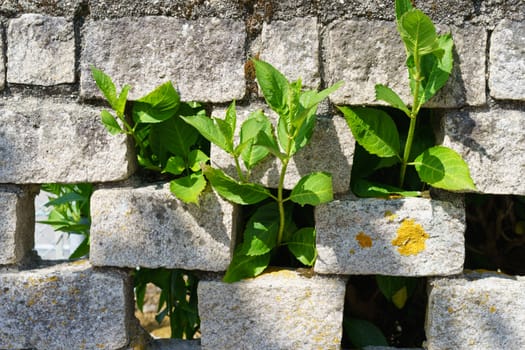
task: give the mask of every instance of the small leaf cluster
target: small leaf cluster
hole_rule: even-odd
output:
[[[48,197],[49,201],[44,205],[47,207],[52,207],[47,220],[38,221],[38,223],[50,225],[56,231],[65,232],[69,234],[81,234],[84,238],[81,243],[69,257],[69,259],[78,259],[86,256],[89,252],[90,235],[89,232],[91,223],[90,210],[90,198],[93,191],[93,184],[42,184],[41,189],[53,195]]]
[[[98,87],[102,92],[113,110],[114,114],[104,109],[101,114],[103,124],[111,134],[127,134],[133,138],[137,151],[137,160],[141,167],[150,170],[169,174],[175,178],[170,183],[170,189],[177,198],[189,203],[198,203],[199,194],[206,188],[206,181],[202,173],[200,164],[207,161],[206,146],[198,132],[182,120],[182,116],[199,115],[205,115],[205,110],[197,103],[193,102],[187,103],[181,102],[180,97],[171,82],[166,82],[132,103],[130,122],[127,113],[127,97],[130,86],[126,84],[118,95],[116,88],[110,77],[92,66],[92,73]]]
[[[406,115],[410,119],[410,124],[404,145],[395,123],[391,116],[381,109],[339,107],[343,114],[358,144],[372,156],[380,159],[371,161],[373,171],[394,166],[399,163],[400,168],[397,186],[387,186],[371,182],[364,178],[353,181],[353,189],[359,196],[386,196],[390,194],[412,195],[417,193],[403,190],[407,165],[414,166],[420,180],[434,187],[455,191],[472,191],[476,189],[470,175],[468,167],[460,155],[451,149],[443,146],[434,146],[422,149],[419,154],[414,154],[413,147],[417,118],[421,107],[435,95],[447,82],[453,66],[453,42],[450,34],[438,35],[432,21],[421,11],[413,7],[409,0],[396,0],[396,8],[397,28],[406,49],[409,84],[413,100],[410,109],[397,94],[387,86],[379,84],[375,87],[376,99],[383,101]]]
[[[217,193],[231,202],[242,205],[261,204],[248,220],[244,232],[244,240],[235,250],[232,260],[223,281],[232,282],[245,278],[256,276],[264,271],[269,264],[273,253],[281,246],[286,246],[295,258],[305,265],[312,266],[316,258],[315,239],[315,229],[311,227],[298,228],[291,217],[294,204],[315,206],[333,199],[331,174],[323,172],[313,172],[302,177],[294,187],[289,195],[284,194],[284,182],[289,162],[295,154],[309,143],[314,129],[318,104],[341,85],[337,84],[320,92],[314,91],[303,91],[301,81],[289,82],[284,75],[268,63],[255,59],[253,63],[258,83],[268,106],[279,116],[275,126],[262,110],[253,111],[240,127],[240,134],[235,138],[237,119],[235,100],[228,108],[224,119],[201,116],[181,117],[184,121],[196,128],[205,138],[229,154],[236,164],[237,179],[227,175],[220,169],[207,165],[202,165],[203,173]],[[251,171],[264,159],[271,155],[280,162],[279,182],[276,194],[262,185],[254,182],[250,182]]]

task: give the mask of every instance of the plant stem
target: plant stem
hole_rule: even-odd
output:
[[[414,136],[417,117],[420,108],[419,101],[419,93],[421,77],[421,73],[420,60],[419,56],[416,51],[414,54],[414,65],[416,70],[414,79],[415,81],[415,86],[411,111],[410,116],[410,123],[407,138],[405,145],[402,163],[401,166],[399,180],[399,186],[397,187],[403,188],[404,181],[405,179],[406,169],[409,159]]]
[[[278,193],[277,200],[279,211],[279,229],[277,239],[277,246],[280,246],[284,234],[285,218],[284,204],[283,195],[284,182],[287,168],[289,160],[288,158],[282,161],[282,165],[278,188]]]

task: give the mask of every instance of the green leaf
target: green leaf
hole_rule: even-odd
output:
[[[237,249],[234,254],[232,259],[223,279],[224,282],[230,283],[238,281],[242,279],[247,278],[254,277],[260,274],[266,269],[269,264],[270,260],[270,253],[262,255],[254,256],[248,256],[241,253],[239,248]]]
[[[279,72],[278,70],[268,63],[254,59],[253,61],[255,68],[257,80],[267,103],[272,109],[280,115],[288,113],[288,106],[287,101],[289,93],[290,84],[284,75]]]
[[[199,204],[198,200],[200,195],[205,188],[207,183],[203,175],[199,173],[194,173],[187,176],[175,179],[170,182],[170,189],[173,194],[179,199],[187,203],[192,203]]]
[[[225,135],[223,133],[220,128],[214,120],[206,116],[200,115],[194,115],[196,116],[184,117],[180,116],[184,121],[194,127],[205,138],[212,143],[216,145],[230,154],[233,154],[233,138],[229,138]]]
[[[263,113],[261,109],[249,115],[251,116],[242,124],[240,134],[241,150],[242,148],[241,156],[247,169],[251,169],[269,154],[269,150],[265,147],[257,144],[258,135],[262,133],[268,138],[272,138],[272,125],[268,118]]]
[[[200,170],[201,170],[201,165],[202,163],[206,163],[209,159],[209,157],[202,151],[198,149],[191,151],[188,157],[188,161],[189,167],[192,171],[196,172]]]
[[[236,124],[236,115],[235,100],[229,106],[226,112],[225,119],[213,118],[216,124],[221,132],[227,140],[234,140],[234,135]]]
[[[133,105],[133,110],[132,112],[134,121],[138,123],[159,123],[172,117],[176,112],[179,107],[180,101],[179,95],[176,91],[171,82],[166,82],[156,88],[145,96],[136,101]]]
[[[408,298],[413,292],[416,286],[417,282],[415,278],[404,277],[400,276],[388,276],[376,275],[376,281],[379,288],[387,300],[393,302],[395,306],[402,310]]]
[[[104,109],[101,113],[101,119],[103,124],[110,134],[115,135],[123,132],[122,128],[120,126],[113,115]]]
[[[343,322],[343,326],[346,334],[352,343],[354,347],[361,348],[368,346],[388,346],[388,343],[385,337],[379,328],[370,322],[365,320],[358,319],[349,317],[344,317]]]
[[[293,136],[290,152],[290,156],[292,156],[308,144],[311,139],[316,123],[316,117],[315,113],[310,113],[304,121],[300,127]]]
[[[391,105],[391,106],[405,112],[409,117],[411,113],[409,109],[398,95],[393,90],[386,86],[381,84],[376,84],[375,89],[376,99],[384,101]]]
[[[173,156],[168,159],[168,160],[166,165],[162,172],[165,173],[169,173],[175,175],[179,175],[186,169],[186,165],[183,158],[179,156]]]
[[[150,144],[153,151],[163,163],[167,153],[180,156],[184,158],[188,157],[191,149],[197,142],[200,136],[197,130],[190,125],[186,123],[179,117],[173,117],[163,122],[151,125],[151,129],[149,139]]]
[[[400,148],[399,136],[396,125],[390,116],[381,110],[370,108],[355,108],[351,109],[347,107],[337,107],[342,111],[356,141],[370,153],[385,158],[396,156],[397,158],[401,159],[399,154]]]
[[[102,71],[92,66],[91,69],[92,75],[95,81],[97,86],[101,91],[106,99],[114,110],[116,110],[119,104],[115,86],[111,78]]]
[[[434,187],[440,188],[452,191],[475,191],[476,187],[471,178],[468,166],[458,153],[451,149],[443,146],[436,146],[426,150],[415,159],[413,163],[421,180]]]
[[[314,172],[302,177],[293,189],[290,196],[290,200],[303,206],[308,204],[313,206],[333,200],[332,181],[332,175],[325,172]]]
[[[411,55],[419,57],[432,52],[438,49],[437,44],[437,36],[435,27],[430,18],[421,11],[417,9],[412,9],[403,14],[399,20],[398,19],[397,27],[401,37],[408,51]]]
[[[90,241],[89,236],[85,236],[85,237],[78,247],[70,254],[69,259],[71,260],[83,258],[85,256],[89,254],[90,247],[89,244]]]
[[[446,34],[438,37],[438,46],[443,54],[439,57],[433,54],[422,57],[421,62],[421,73],[423,77],[421,84],[422,90],[418,104],[422,105],[435,95],[446,83],[448,80],[453,67],[453,41],[450,34]]]
[[[415,197],[419,197],[423,194],[419,191],[408,191],[392,186],[374,182],[363,179],[353,179],[351,184],[352,192],[359,197],[370,198],[368,197],[381,198],[387,198],[392,196]]]
[[[279,210],[276,202],[271,202],[258,208],[257,209],[248,220],[244,233],[244,242],[242,246],[242,254],[249,256],[262,255],[270,252],[277,245],[277,237],[279,229]]]
[[[339,81],[333,85],[319,92],[313,91],[313,94],[309,94],[308,92],[303,93],[300,100],[302,105],[307,109],[317,106],[320,102],[326,98],[332,93],[339,89],[344,83],[343,81]]]
[[[309,266],[313,266],[314,263],[317,256],[317,253],[315,245],[316,243],[316,233],[314,227],[305,227],[307,228],[302,228],[295,232],[287,242],[288,248],[292,253],[299,261],[305,265]]]
[[[395,2],[396,14],[396,18],[399,22],[399,20],[402,16],[404,14],[410,10],[414,9],[413,8],[411,1],[412,0],[396,0]]]
[[[273,133],[267,134],[269,133],[263,132],[261,131],[258,135],[256,140],[256,144],[260,146],[264,147],[271,153],[278,158],[282,160],[288,157],[287,156],[287,155],[281,152],[281,151]]]
[[[53,206],[58,206],[63,204],[89,200],[89,196],[82,195],[78,193],[74,192],[70,192],[62,194],[60,196],[55,199],[51,200],[48,201],[45,205],[46,207]]]
[[[257,203],[271,196],[271,193],[267,189],[260,185],[252,183],[240,183],[225,174],[220,169],[215,169],[207,165],[203,165],[203,173],[216,191],[224,198],[234,203],[245,205]]]

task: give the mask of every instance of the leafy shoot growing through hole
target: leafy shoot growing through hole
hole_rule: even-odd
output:
[[[370,154],[381,158],[375,169],[386,168],[396,164],[400,164],[398,187],[377,185],[362,179],[357,180],[355,188],[360,188],[359,195],[368,196],[380,193],[385,195],[394,194],[411,195],[411,193],[403,190],[405,184],[407,165],[414,166],[420,180],[434,187],[455,191],[476,191],[467,165],[458,153],[447,147],[438,145],[426,149],[418,155],[413,155],[412,149],[418,115],[422,106],[444,86],[448,79],[453,67],[453,41],[450,34],[437,35],[433,22],[421,11],[413,7],[410,0],[396,0],[396,8],[397,28],[406,49],[407,57],[406,63],[409,75],[409,83],[412,96],[412,106],[407,106],[395,91],[384,85],[379,84],[375,86],[376,98],[399,110],[409,118],[410,122],[408,132],[404,146],[396,126],[390,115],[380,109],[339,107],[343,114],[358,144]]]
[[[235,133],[237,120],[235,101],[229,106],[224,119],[207,117],[202,115],[181,118],[194,127],[208,140],[229,154],[235,162],[237,173],[237,179],[229,176],[219,169],[206,165],[201,166],[204,174],[216,192],[226,199],[236,204],[247,205],[261,203],[249,219],[246,225],[243,243],[236,248],[232,260],[223,280],[233,282],[244,278],[256,276],[263,272],[269,264],[271,256],[279,247],[284,246],[303,264],[312,266],[316,258],[315,239],[315,229],[311,227],[298,228],[291,218],[293,204],[314,206],[332,200],[332,179],[330,174],[323,172],[314,172],[306,175],[299,180],[289,195],[285,195],[284,186],[288,165],[293,156],[309,143],[314,129],[318,104],[331,93],[340,87],[340,83],[321,91],[302,91],[301,80],[290,82],[276,69],[268,63],[253,59],[257,80],[268,105],[279,117],[275,126],[261,110],[253,111],[240,127],[239,142],[235,142]],[[276,194],[258,183],[250,182],[250,173],[253,168],[269,155],[274,156],[280,163],[279,180]],[[245,171],[241,166],[241,161],[244,165]]]

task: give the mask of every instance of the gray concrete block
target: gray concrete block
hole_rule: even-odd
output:
[[[207,191],[202,195],[199,206],[184,203],[173,197],[167,185],[154,185],[135,188],[101,189],[94,192],[91,201],[91,214],[92,218],[90,259],[93,264],[99,266],[145,267],[152,268],[162,267],[192,270],[225,271],[229,264],[231,239],[234,231],[234,206],[223,200],[212,191]]]
[[[264,23],[262,29],[260,50],[254,50],[260,52],[260,59],[267,61],[281,71],[289,80],[293,81],[301,78],[303,85],[307,88],[316,89],[320,86],[319,57],[319,39],[317,21],[315,17],[309,17],[305,18],[298,18],[288,21],[273,21],[270,23]]]
[[[37,269],[20,271],[0,270],[0,301],[3,306],[0,310],[0,349],[23,349],[30,348],[63,350],[78,349],[120,349],[127,345],[131,337],[129,330],[132,323],[133,297],[129,275],[115,270],[93,270],[87,262],[76,262]]]
[[[115,181],[127,178],[134,169],[135,161],[126,137],[122,135],[115,136],[109,134],[100,121],[100,109],[60,100],[28,98],[17,98],[0,101],[0,183],[10,183],[93,182]]]
[[[349,190],[351,169],[355,145],[355,141],[351,132],[344,119],[336,115],[332,118],[318,117],[316,126],[310,144],[298,152],[289,163],[284,184],[285,189],[293,189],[300,178],[314,171],[324,171],[332,174],[333,186],[334,193],[344,193]],[[281,162],[270,155],[252,170],[250,179],[271,188],[278,188],[279,174],[281,170]],[[233,158],[219,147],[212,145],[210,153],[212,165],[220,168],[231,176],[237,178],[237,172]],[[237,106],[237,136],[243,121],[247,119],[250,113],[260,109],[269,117],[273,124],[277,125],[278,116],[265,105],[261,104],[247,106]],[[213,115],[223,119],[227,109],[219,109],[214,111]],[[237,137],[235,145],[239,142]],[[245,169],[244,164],[240,165]]]
[[[238,349],[241,344],[243,349],[340,349],[342,330],[343,311],[346,280],[342,278],[317,276],[309,278],[290,270],[282,270],[263,274],[256,278],[230,284],[215,280],[201,280],[198,287],[199,310],[201,319],[202,349]]]
[[[136,99],[146,94],[162,83],[171,80],[185,101],[224,102],[243,98],[245,91],[245,82],[243,69],[245,56],[244,48],[245,40],[244,23],[240,21],[214,18],[209,18],[190,21],[182,19],[165,17],[142,17],[88,22],[83,29],[84,43],[81,56],[81,96],[85,98],[101,97],[89,70],[92,65],[100,69],[113,78],[117,85],[129,84],[133,87],[129,95],[129,99]]]
[[[504,20],[497,25],[492,34],[489,58],[489,87],[491,96],[497,99],[502,99],[525,100],[525,24],[522,20],[521,22]]]
[[[34,226],[35,216],[34,201],[35,193],[31,188],[8,186],[2,186],[0,189],[0,265],[15,264],[19,262],[33,249],[34,241]]]
[[[9,83],[41,85],[47,86],[75,82],[75,40],[73,23],[61,17],[53,17],[35,14],[25,14],[20,17],[9,21],[7,32],[7,79]]]
[[[412,103],[408,82],[408,75],[405,64],[406,54],[394,22],[349,20],[339,21],[329,26],[326,32],[324,41],[325,75],[330,85],[342,79],[346,84],[331,96],[331,101],[337,104],[359,105],[364,104],[384,104],[375,100],[375,84],[387,85],[399,94],[406,103]],[[485,58],[486,36],[485,30],[480,27],[468,26],[460,29],[455,27],[443,27],[443,32],[451,31],[456,45],[456,57],[455,68],[448,83],[438,95],[428,102],[428,106],[437,107],[453,107],[484,104],[486,100],[485,91]]]
[[[484,193],[503,194],[525,194],[525,181],[519,174],[525,173],[525,134],[522,129],[525,122],[525,111],[496,108],[486,111],[454,111],[446,114],[444,120],[444,139],[443,144],[457,151],[467,163],[470,169],[471,175],[479,191]]]
[[[315,272],[335,274],[376,274],[402,276],[418,276],[449,275],[463,271],[464,253],[465,214],[463,205],[423,198],[409,198],[388,200],[380,199],[360,199],[347,197],[318,206],[315,210],[318,255],[314,268]]]
[[[430,283],[431,287],[429,297],[426,326],[427,344],[427,350],[455,349],[459,350],[468,349],[525,349],[525,336],[523,332],[523,326],[525,322],[525,306],[523,302],[523,295],[525,287],[525,278],[521,276],[511,276],[493,273],[468,273],[456,278],[435,279]]]

